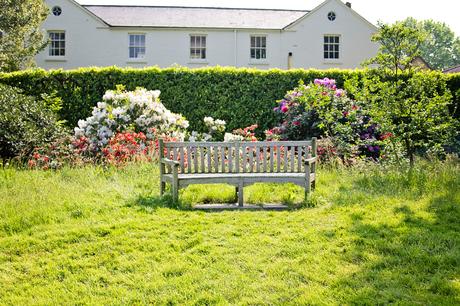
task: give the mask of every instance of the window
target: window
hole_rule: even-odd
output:
[[[336,13],[331,11],[332,12],[329,12],[327,16],[328,20],[333,21],[336,19]]]
[[[250,37],[250,58],[253,59],[266,59],[266,36],[255,36],[255,35]]]
[[[339,50],[340,44],[340,36],[334,35],[325,35],[324,38],[324,59],[339,59],[340,49]]]
[[[206,36],[204,35],[191,35],[190,38],[190,59],[206,59]]]
[[[146,48],[145,47],[145,34],[129,34],[129,58],[132,59],[141,59],[145,57]]]
[[[54,16],[60,16],[62,14],[62,10],[61,7],[57,6],[55,6],[52,8],[52,12]]]
[[[49,32],[50,45],[49,48],[49,56],[65,56],[65,32]]]

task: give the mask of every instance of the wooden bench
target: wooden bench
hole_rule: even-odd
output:
[[[191,184],[210,184],[225,183],[235,186],[239,206],[243,206],[243,187],[259,182],[293,183],[305,188],[305,196],[315,187],[317,152],[316,137],[310,141],[248,142],[164,142],[160,140],[159,144],[160,160],[160,194],[163,195],[167,183],[171,184],[171,189],[174,202],[178,201],[179,190]]]

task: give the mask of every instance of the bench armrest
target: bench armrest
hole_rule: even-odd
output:
[[[315,163],[316,163],[318,158],[316,157],[313,157],[309,158],[305,160],[305,164],[309,165],[309,166]]]
[[[166,158],[163,158],[159,161],[162,163],[169,166],[174,167],[179,167],[180,163],[176,161],[171,160]]]

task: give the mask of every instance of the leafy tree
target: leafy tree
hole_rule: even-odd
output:
[[[413,29],[417,29],[425,33],[426,38],[420,45],[420,54],[430,65],[433,69],[445,69],[460,64],[460,38],[455,36],[455,33],[451,30],[447,24],[430,20],[417,21],[416,19],[410,17],[403,21],[403,24]]]
[[[347,89],[357,98],[367,102],[373,119],[377,121],[384,129],[393,134],[393,142],[400,144],[403,148],[405,156],[409,159],[411,168],[414,166],[415,156],[418,152],[424,152],[435,149],[442,150],[442,145],[446,144],[455,130],[453,119],[449,113],[448,107],[452,99],[452,95],[446,87],[445,76],[438,72],[424,73],[417,73],[416,68],[409,64],[420,54],[420,46],[424,39],[423,33],[417,29],[408,27],[402,22],[398,22],[392,25],[380,25],[380,30],[372,39],[380,43],[380,50],[376,57],[370,60],[367,64],[378,64],[377,68],[372,69],[368,75],[362,81],[362,87],[356,82],[348,82]]]
[[[40,26],[47,16],[49,11],[43,0],[0,0],[1,13],[0,14],[0,30],[1,34],[0,43],[0,71],[7,72],[20,70],[34,66],[33,57],[46,46],[47,42],[44,38],[44,33],[40,30]]]

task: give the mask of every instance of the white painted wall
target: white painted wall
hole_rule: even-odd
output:
[[[44,30],[62,30],[66,32],[66,57],[59,59],[48,56],[48,48],[36,56],[37,66],[47,69],[63,68],[68,69],[91,66],[145,67],[150,66],[168,67],[175,64],[190,67],[213,66],[217,65],[224,66],[250,67],[262,69],[275,68],[286,69],[288,53],[293,51],[293,68],[315,68],[324,69],[336,67],[341,68],[357,68],[363,60],[375,55],[378,46],[370,42],[370,36],[375,29],[355,14],[338,0],[329,0],[312,14],[294,25],[286,31],[276,30],[191,29],[153,29],[109,28],[105,24],[70,0],[46,0],[50,8],[56,5],[60,6],[64,12],[59,16],[50,15],[43,25]],[[323,34],[338,34],[342,36],[340,61],[328,62],[323,61]],[[146,58],[139,61],[128,60],[128,33],[146,33]],[[194,61],[189,58],[190,34],[207,34],[207,61]],[[251,34],[267,35],[267,59],[262,61],[250,61],[250,38]],[[327,21],[327,13],[332,10],[336,12],[338,18],[333,22]]]
[[[337,68],[360,68],[362,62],[374,56],[378,50],[378,44],[371,41],[371,36],[377,29],[345,5],[339,0],[331,0],[325,2],[314,11],[313,11],[302,20],[283,32],[282,43],[282,52],[286,62],[289,51],[293,53],[292,61],[294,68],[316,68],[320,69]],[[337,60],[324,59],[324,50],[323,48],[324,36],[329,34],[341,36],[340,49],[340,58]],[[328,21],[327,14],[332,11],[336,13],[336,17],[335,21]]]

